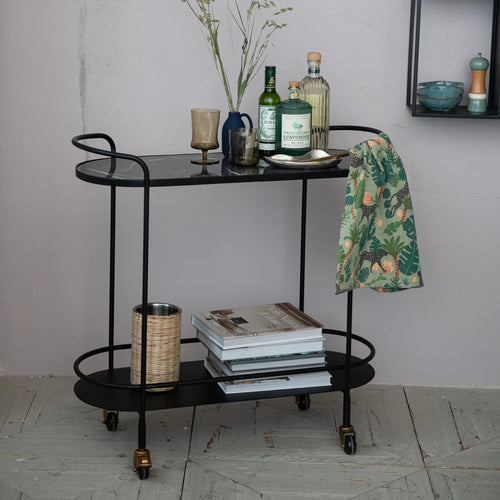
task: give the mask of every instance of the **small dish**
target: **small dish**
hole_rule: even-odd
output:
[[[463,95],[463,88],[459,87],[449,86],[429,86],[418,89],[418,95],[428,97],[440,97],[455,98]]]
[[[417,85],[420,87],[431,87],[435,86],[446,87],[458,87],[463,88],[464,84],[463,82],[445,81],[431,81],[427,82],[421,82]]]
[[[342,157],[347,155],[347,152],[335,155],[331,155],[323,150],[313,149],[306,154],[299,156],[294,156],[283,154],[277,154],[264,157],[264,160],[270,165],[279,167],[294,168],[307,168],[314,169],[334,166],[340,162]]]
[[[431,110],[436,111],[450,111],[458,105],[462,99],[462,95],[455,97],[433,97],[425,96],[418,94],[417,98],[421,105]]]

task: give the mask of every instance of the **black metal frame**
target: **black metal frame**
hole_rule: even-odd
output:
[[[142,315],[141,377],[139,386],[123,382],[127,377],[128,372],[114,367],[114,351],[131,349],[131,344],[115,345],[114,337],[115,311],[115,265],[116,243],[116,185],[111,185],[110,224],[110,272],[109,295],[109,323],[108,346],[86,352],[74,361],[74,370],[80,379],[74,390],[81,399],[93,405],[107,399],[108,393],[96,399],[90,393],[98,387],[111,390],[132,391],[140,394],[138,407],[129,408],[129,402],[122,408],[112,408],[116,410],[137,410],[139,414],[138,435],[138,449],[146,449],[146,420],[145,415],[148,408],[169,407],[169,393],[147,392],[148,389],[167,387],[198,386],[206,384],[214,385],[218,382],[248,378],[248,375],[237,375],[229,377],[202,377],[182,379],[163,383],[146,384],[147,315]],[[353,387],[365,384],[374,377],[374,370],[367,364],[374,358],[375,348],[368,340],[352,333],[353,291],[347,293],[347,317],[346,332],[324,328],[323,333],[346,337],[345,356],[342,361],[325,365],[328,371],[341,371],[345,373],[344,385],[328,388],[310,388],[308,392],[324,392],[330,390],[343,390],[343,427],[350,427],[350,391]],[[146,162],[140,157],[117,152],[113,139],[107,134],[96,133],[78,135],[71,140],[74,146],[87,152],[111,158],[111,172],[115,169],[117,159],[129,160],[140,165],[144,175],[143,222],[142,303],[142,311],[147,310],[148,298],[148,273],[150,174]],[[304,310],[305,266],[307,209],[307,177],[302,177],[302,184],[300,279],[299,290],[299,308]],[[108,370],[88,375],[81,370],[80,365],[85,359],[108,352]],[[242,396],[217,396],[217,400],[232,401],[246,399],[256,399],[304,393],[303,390],[273,391],[269,393],[249,393]],[[371,127],[349,126],[329,126],[332,131],[348,130],[369,132],[377,134],[382,131]],[[369,351],[368,355],[360,359],[352,356],[352,340],[365,345]],[[103,139],[109,143],[110,150],[99,149],[82,143],[83,140]],[[365,370],[356,383],[352,382],[351,371],[356,368]],[[308,373],[326,370],[324,367],[294,370],[294,373]],[[290,374],[290,369],[277,372],[267,372],[259,375],[265,376]],[[180,343],[198,342],[198,338],[183,338]],[[212,400],[204,402],[219,402]]]
[[[413,116],[425,117],[463,118],[480,119],[500,119],[500,77],[499,73],[500,43],[498,29],[500,22],[500,0],[493,0],[490,62],[489,73],[489,91],[487,112],[483,113],[469,113],[466,106],[458,106],[453,110],[446,112],[428,110],[417,103],[418,76],[419,62],[420,35],[422,0],[411,0],[411,7],[409,41],[407,87],[406,105]]]

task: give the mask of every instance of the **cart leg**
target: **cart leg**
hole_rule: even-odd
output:
[[[350,408],[351,404],[350,397],[350,390],[344,391],[343,412],[343,424],[339,427],[339,431],[340,443],[344,451],[348,455],[353,455],[356,451],[356,434],[353,427],[350,422]]]
[[[152,468],[152,462],[151,464],[150,454],[148,449],[136,449],[134,453],[134,471],[138,473],[139,479],[143,480],[149,478],[149,473]]]
[[[147,359],[147,334],[148,288],[148,266],[149,232],[149,172],[147,166],[143,164],[144,178],[143,227],[143,252],[142,275],[142,311],[141,334],[141,373],[140,382],[139,405],[138,440],[138,447],[134,453],[134,468],[141,480],[148,478],[152,466],[149,451],[146,447],[146,387]]]
[[[353,294],[352,290],[348,292],[347,303],[347,317],[346,340],[346,361],[345,386],[343,392],[343,424],[339,427],[340,443],[346,454],[351,455],[355,453],[356,449],[356,436],[354,428],[351,424],[351,400],[350,396],[351,380],[351,363],[352,341],[352,326],[353,304]]]
[[[103,419],[102,423],[106,425],[108,431],[116,431],[118,426],[119,419],[118,418],[118,411],[111,411],[104,409],[103,410]]]
[[[306,410],[310,408],[310,404],[311,402],[309,394],[303,394],[299,395],[295,395],[295,402],[300,410]]]
[[[356,449],[356,434],[353,425],[341,425],[339,428],[339,434],[341,446],[346,454],[351,455],[355,453]]]
[[[138,433],[138,447],[134,453],[134,471],[138,473],[139,479],[143,480],[148,478],[152,465],[149,451],[146,447],[146,422],[145,399],[145,391],[144,387],[141,387],[141,407],[139,412]],[[141,374],[145,379],[145,373]],[[141,370],[145,365],[143,364]]]

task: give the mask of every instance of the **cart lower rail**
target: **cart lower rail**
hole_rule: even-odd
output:
[[[347,355],[341,352],[326,351],[326,367],[298,370],[287,370],[282,373],[295,373],[317,371],[327,369],[332,375],[332,385],[328,386],[234,394],[227,395],[216,383],[220,380],[228,380],[240,378],[248,378],[248,376],[212,378],[204,366],[203,361],[181,362],[179,381],[160,384],[147,384],[144,388],[157,388],[163,386],[175,386],[174,391],[145,392],[145,407],[146,411],[180,407],[290,396],[299,394],[338,391],[359,387],[366,384],[372,380],[375,372],[369,362],[373,359],[375,352],[373,345],[365,339],[353,334],[352,339],[368,347],[370,353],[362,359],[351,355],[349,362],[349,384],[346,383],[347,365]],[[130,349],[130,343],[110,348],[106,347],[94,350],[82,355],[75,361],[74,370],[81,379],[76,383],[74,389],[76,396],[85,403],[99,408],[126,411],[140,411],[141,386],[130,384],[130,367],[117,368],[99,371],[86,376],[80,369],[80,363],[92,356],[113,350]],[[345,337],[345,332],[325,328],[322,333]],[[181,339],[182,343],[198,342],[198,339]],[[275,375],[282,372],[274,372],[267,375]],[[262,372],[259,376],[266,376]]]
[[[180,379],[193,379],[206,378],[206,383],[186,386],[180,386],[171,391],[146,393],[146,411],[189,406],[212,404],[288,396],[292,396],[306,392],[311,394],[316,393],[344,390],[345,380],[344,370],[337,370],[332,373],[332,386],[327,386],[274,391],[254,392],[226,395],[205,370],[202,361],[181,362]],[[91,374],[96,383],[90,383],[84,380],[79,380],[75,385],[74,390],[77,397],[84,402],[92,406],[123,411],[139,411],[140,405],[140,392],[139,388],[118,390],[110,387],[98,385],[99,382],[121,386],[130,383],[130,368],[117,368],[112,371],[105,370]],[[374,370],[368,363],[361,366],[352,368],[350,388],[360,387],[371,381],[374,376]],[[345,355],[341,353],[328,351],[327,356],[328,363],[340,365],[345,364]],[[361,360],[353,357],[354,362]]]
[[[141,398],[144,398],[145,411],[149,411],[198,405],[215,404],[290,396],[295,398],[295,402],[300,410],[307,410],[310,406],[310,394],[337,391],[344,392],[344,412],[351,401],[346,397],[351,389],[365,385],[373,379],[375,371],[369,363],[376,353],[373,345],[365,339],[353,334],[352,339],[368,347],[369,353],[364,359],[352,355],[348,359],[346,354],[333,351],[326,351],[326,368],[332,375],[331,385],[327,386],[233,394],[227,394],[216,384],[222,378],[213,378],[204,367],[203,361],[181,362],[179,381],[162,384],[150,384],[143,388],[130,384],[130,367],[125,367],[103,370],[87,375],[83,374],[79,366],[84,360],[101,353],[131,348],[129,344],[101,348],[84,354],[75,361],[75,372],[81,377],[74,387],[74,392],[81,401],[104,410],[103,421],[109,431],[116,431],[118,426],[118,411],[141,412]],[[152,466],[148,449],[137,449],[134,454],[134,467],[140,479],[146,479]],[[346,454],[353,454],[356,450],[355,432],[353,426],[345,423],[339,427],[340,443]],[[175,385],[174,390],[159,392],[147,392],[146,387],[155,388],[159,386]],[[342,336],[346,336],[345,332],[325,329],[324,333]],[[320,370],[319,369],[290,370],[286,373]],[[198,339],[181,339],[183,343],[196,342]]]

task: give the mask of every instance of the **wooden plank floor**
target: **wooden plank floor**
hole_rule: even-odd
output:
[[[311,409],[300,411],[291,398],[285,398],[167,410],[148,413],[147,438],[153,464],[149,480],[140,481],[132,470],[133,452],[137,445],[137,415],[122,412],[117,432],[108,432],[101,423],[103,411],[82,404],[73,394],[74,377],[0,377],[0,500],[132,500],[141,499],[224,500],[285,499],[430,500],[439,499],[500,500],[500,390],[430,388],[371,385],[352,391],[352,418],[357,434],[357,454],[346,456],[339,445],[337,430],[342,418],[342,398],[339,392],[311,396]]]

